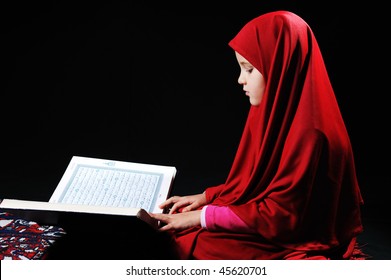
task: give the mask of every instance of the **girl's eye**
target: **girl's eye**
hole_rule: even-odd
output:
[[[245,70],[247,71],[245,72],[252,73],[253,69],[254,68],[250,68]]]

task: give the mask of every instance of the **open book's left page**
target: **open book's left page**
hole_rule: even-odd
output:
[[[118,207],[106,207],[91,205],[82,205],[72,204],[58,203],[38,201],[33,201],[14,199],[3,199],[0,203],[0,209],[8,209],[31,210],[48,211],[71,212],[88,213],[118,215],[132,216],[136,216],[140,210],[140,208],[130,208],[126,207],[122,208]]]
[[[64,174],[49,201],[53,203],[92,205],[96,206],[109,207],[141,208],[149,212],[162,212],[163,210],[158,207],[169,195],[176,172],[175,167],[158,165],[137,163],[85,157],[74,156],[71,160]]]
[[[141,208],[118,207],[100,206],[93,205],[71,204],[37,201],[33,201],[13,199],[4,199],[0,201],[0,212],[2,211],[12,213],[26,219],[35,220],[41,223],[46,223],[55,225],[59,223],[60,220],[65,218],[71,220],[67,217],[74,217],[79,214],[83,214],[86,218],[88,214],[90,218],[94,215],[98,217],[104,217],[101,215],[109,216],[109,215],[113,216],[134,217],[142,220],[154,228],[157,229],[157,221],[150,217],[147,211]]]

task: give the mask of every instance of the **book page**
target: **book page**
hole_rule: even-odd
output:
[[[82,205],[71,205],[63,203],[54,203],[39,201],[33,201],[13,199],[3,199],[0,203],[0,209],[9,209],[32,210],[38,210],[55,211],[70,212],[87,213],[106,214],[115,215],[136,216],[139,214],[140,208],[129,208],[107,207],[94,206]]]
[[[49,201],[55,203],[76,204],[112,207],[141,208],[150,212],[162,212],[158,205],[166,199],[170,191],[172,183],[176,173],[176,169],[170,166],[166,166],[136,163],[111,160],[83,157],[74,156],[68,166],[60,182],[54,192]]]

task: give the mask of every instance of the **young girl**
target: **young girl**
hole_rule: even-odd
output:
[[[208,188],[201,194],[180,197],[174,196],[165,201],[160,207],[170,209],[168,214],[150,214],[164,225],[159,230],[171,232],[175,249],[180,259],[351,259],[357,235],[363,231],[360,209],[362,200],[357,180],[351,144],[325,66],[318,44],[310,27],[299,16],[287,11],[275,11],[260,16],[247,23],[228,44],[234,51],[241,70],[238,80],[251,104],[241,140],[233,163],[225,183]]]

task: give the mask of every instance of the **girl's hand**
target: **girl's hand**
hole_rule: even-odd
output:
[[[153,213],[149,213],[151,217],[159,221],[165,225],[159,228],[159,231],[180,231],[192,227],[201,225],[201,210],[197,210],[195,211],[190,211],[182,213],[170,214]]]
[[[194,210],[206,204],[206,197],[204,193],[201,194],[185,196],[175,196],[171,197],[164,202],[160,205],[158,206],[162,209],[164,209],[168,208],[169,210],[168,214],[172,214],[177,212],[181,212],[182,213]]]

